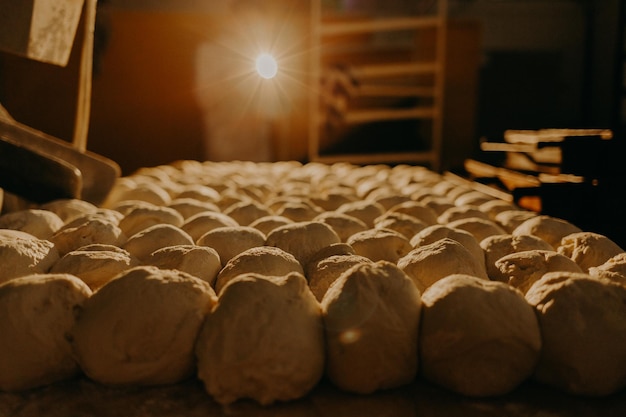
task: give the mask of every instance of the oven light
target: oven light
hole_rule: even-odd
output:
[[[266,53],[262,53],[257,57],[256,62],[256,70],[260,76],[266,79],[270,79],[276,76],[278,71],[278,67],[277,62],[274,57]]]

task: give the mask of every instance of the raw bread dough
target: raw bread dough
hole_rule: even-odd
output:
[[[49,273],[62,273],[74,275],[79,278],[89,286],[93,292],[108,282],[116,275],[140,264],[139,260],[126,251],[113,245],[106,245],[94,244],[82,247],[68,253],[52,266]]]
[[[63,226],[64,222],[58,215],[48,210],[34,209],[26,209],[7,213],[0,216],[0,229],[8,229],[22,231],[30,234],[40,239],[48,239]]]
[[[198,332],[205,317],[216,302],[216,296],[208,283],[183,272],[172,270],[163,270],[149,266],[141,266],[129,270],[119,275],[95,293],[85,302],[72,333],[72,344],[78,362],[87,376],[97,382],[109,385],[130,385],[147,386],[176,383],[192,375],[195,367],[193,348]]]
[[[415,201],[406,201],[390,208],[387,212],[397,212],[407,214],[412,216],[420,220],[428,225],[432,225],[437,224],[437,219],[438,215],[433,209],[421,202]]]
[[[119,226],[127,237],[131,237],[136,234],[152,226],[160,224],[169,224],[180,228],[184,222],[183,216],[175,209],[163,206],[139,206],[129,211],[119,223]]]
[[[239,225],[246,226],[250,225],[254,221],[262,217],[274,214],[268,207],[254,200],[246,200],[234,204],[223,210],[223,213],[234,219]]]
[[[254,273],[265,276],[283,276],[293,272],[304,274],[303,268],[293,255],[277,247],[263,246],[259,246],[246,250],[230,259],[219,273],[214,287],[218,295],[227,283],[240,275],[248,273]]]
[[[538,215],[530,218],[522,223],[512,231],[512,235],[531,235],[539,237],[547,242],[556,250],[560,246],[562,238],[573,233],[581,232],[582,230],[576,226],[565,220],[545,215]]]
[[[587,232],[578,232],[563,237],[558,248],[558,252],[570,258],[574,261],[582,268],[584,272],[588,272],[589,268],[601,265],[614,256],[625,252],[617,244],[605,236],[597,233]]]
[[[71,347],[67,337],[75,322],[75,312],[91,294],[91,290],[78,278],[65,274],[37,274],[20,277],[0,285],[0,383],[0,391],[14,391],[34,388],[73,377],[79,373],[80,369],[73,357]]]
[[[61,257],[68,253],[81,247],[91,244],[105,244],[117,246],[124,244],[126,240],[126,236],[118,226],[110,221],[99,218],[93,218],[77,225],[69,224],[56,232],[49,240],[54,244],[58,251]]]
[[[349,269],[354,265],[373,262],[368,258],[354,254],[344,254],[342,255],[334,255],[322,258],[314,262],[310,262],[306,269],[306,276],[308,280],[310,288],[316,298],[320,302],[330,286],[341,274]]]
[[[383,260],[395,263],[413,249],[408,239],[403,235],[393,230],[383,229],[370,229],[365,231],[356,233],[349,238],[346,243],[354,248],[355,253],[365,257],[375,262]]]
[[[431,225],[417,234],[410,240],[410,244],[415,248],[433,243],[444,238],[449,238],[458,242],[464,246],[472,255],[477,261],[481,262],[484,267],[485,257],[484,252],[476,238],[470,233],[461,229],[456,229],[443,225]]]
[[[265,235],[257,229],[249,226],[238,226],[230,227],[226,226],[213,229],[201,236],[196,242],[197,245],[210,247],[216,250],[219,255],[223,267],[232,258],[248,249],[265,245],[266,239]]]
[[[495,221],[507,231],[507,233],[511,233],[520,225],[527,220],[532,218],[537,217],[537,214],[531,211],[517,209],[508,210],[498,213],[494,218]]]
[[[188,218],[200,213],[207,212],[218,212],[220,211],[219,207],[215,204],[208,202],[198,200],[191,198],[181,198],[179,197],[173,200],[172,200],[168,207],[173,209],[180,213],[184,219],[188,219]]]
[[[312,257],[323,248],[341,242],[340,238],[330,226],[324,223],[315,221],[309,222],[301,222],[290,224],[276,228],[267,236],[266,245],[278,247],[287,252],[292,254],[303,266],[307,264]]]
[[[412,250],[398,261],[397,266],[411,277],[419,290],[423,291],[439,280],[449,275],[456,274],[464,274],[473,276],[487,280],[488,277],[483,263],[477,259],[460,243],[449,238],[445,238],[426,245],[420,246]]]
[[[437,221],[441,224],[447,224],[453,221],[470,218],[481,218],[489,220],[489,216],[484,212],[480,210],[475,206],[471,206],[454,206],[446,210],[440,215],[438,217]]]
[[[504,256],[495,262],[495,267],[499,269],[498,280],[507,283],[512,286],[519,289],[522,293],[526,293],[531,286],[549,272],[563,271],[568,272],[583,272],[581,268],[573,261],[569,258],[552,250],[531,250],[529,251],[523,251]]]
[[[348,238],[354,234],[368,229],[368,226],[361,220],[353,216],[343,213],[339,213],[335,211],[329,211],[319,215],[314,218],[314,221],[318,221],[329,225],[337,234],[340,238],[342,242],[346,242]]]
[[[235,220],[224,214],[219,212],[201,212],[185,220],[185,222],[181,225],[181,229],[188,233],[195,242],[204,234],[218,227],[234,227],[239,226]]]
[[[429,226],[429,225],[413,216],[399,212],[388,212],[375,220],[375,228],[382,229],[388,229],[393,230],[403,235],[408,240],[412,239],[415,235]]]
[[[153,252],[164,247],[180,245],[193,245],[194,243],[190,236],[181,229],[173,225],[167,224],[158,224],[147,228],[137,233],[128,239],[123,246],[124,249],[144,263]]]
[[[257,229],[263,233],[266,237],[272,230],[284,225],[293,223],[293,220],[287,218],[287,217],[275,215],[269,215],[260,218],[252,222],[249,226]]]
[[[14,230],[4,229],[0,229],[0,283],[22,276],[38,273],[46,273],[58,261],[60,256],[58,251],[54,244],[47,240],[39,239],[25,232]]]
[[[304,397],[321,379],[324,369],[324,338],[320,306],[310,291],[304,277],[296,272],[282,277],[269,277],[256,274],[244,274],[232,280],[223,289],[217,305],[207,317],[203,325],[195,347],[198,365],[198,377],[203,381],[206,391],[220,404],[229,404],[239,399],[250,398],[265,406],[278,401],[286,401]]]
[[[539,326],[533,310],[520,292],[504,283],[485,280],[461,274],[445,277],[424,291],[422,298],[423,306],[420,337],[420,357],[422,374],[428,380],[460,394],[480,397],[501,395],[512,391],[532,375],[538,360],[541,347],[541,336]]]
[[[357,200],[342,205],[335,210],[338,213],[346,214],[356,218],[364,222],[367,227],[373,227],[375,219],[381,216],[387,210],[380,204],[372,201],[364,200]]]
[[[590,396],[602,396],[617,392],[626,386],[626,301],[626,287],[606,280],[600,280],[583,273],[552,272],[547,274],[533,285],[527,293],[526,298],[535,309],[541,329],[543,344],[541,356],[534,376],[539,382],[556,387],[569,393]]]
[[[59,199],[40,205],[39,208],[45,210],[51,211],[58,215],[62,219],[65,224],[70,221],[75,217],[87,214],[92,213],[98,210],[97,206],[84,200],[76,199]]]
[[[410,278],[392,263],[383,261],[376,263],[360,263],[347,270],[332,284],[322,299],[327,358],[326,365],[326,374],[332,383],[342,390],[364,394],[372,393],[379,390],[402,386],[414,380],[418,366],[418,337],[421,305],[419,292],[413,284]]]
[[[543,240],[535,236],[529,235],[518,235],[504,234],[491,236],[480,242],[480,246],[484,251],[487,273],[490,279],[498,281],[507,282],[509,277],[502,275],[500,269],[496,265],[496,261],[505,256],[513,253],[532,250],[536,250],[553,251],[552,246]]]
[[[218,274],[222,267],[219,255],[215,249],[204,246],[188,245],[175,245],[161,248],[151,253],[145,262],[148,265],[156,266],[162,269],[175,269],[190,274],[207,282],[213,287]]]
[[[611,258],[601,265],[589,268],[589,274],[594,277],[599,278],[604,278],[621,284],[626,286],[626,253],[621,253]]]
[[[473,235],[479,243],[486,238],[490,236],[497,235],[506,234],[506,231],[495,222],[487,219],[475,217],[470,217],[453,221],[447,224],[448,227],[455,228],[467,231]]]

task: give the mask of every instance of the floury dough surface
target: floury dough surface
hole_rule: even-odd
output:
[[[416,377],[418,365],[418,334],[421,305],[419,292],[407,275],[392,263],[382,261],[375,263],[360,263],[347,270],[331,285],[322,300],[327,355],[326,374],[333,384],[345,391],[366,394],[407,384]]]
[[[46,273],[59,259],[59,253],[54,244],[48,240],[38,239],[27,233],[14,230],[2,229],[0,232],[0,266],[0,283],[7,281],[11,279],[35,273]]]
[[[0,285],[0,391],[24,390],[64,380],[78,374],[80,369],[73,357],[71,347],[67,337],[75,322],[75,310],[82,305],[91,294],[91,290],[78,278],[65,274],[36,274],[22,277]]]
[[[208,283],[183,272],[140,266],[122,273],[94,294],[85,303],[72,332],[73,348],[81,368],[89,378],[106,385],[154,385],[176,383],[193,375],[195,365],[193,350],[195,339],[204,318],[216,301],[216,296]]]
[[[203,382],[206,390],[218,403],[229,404],[240,399],[253,399],[264,405],[301,398],[316,386],[324,373],[324,339],[320,305],[309,289],[303,275],[295,273],[282,277],[269,277],[256,274],[244,274],[232,280],[222,289],[218,304],[204,322],[196,344],[196,354],[198,361],[198,376]]]

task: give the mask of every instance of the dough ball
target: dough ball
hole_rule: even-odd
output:
[[[312,221],[316,216],[322,212],[322,209],[314,206],[310,204],[306,204],[302,202],[297,202],[287,202],[282,205],[276,209],[276,215],[282,216],[287,218],[295,222]]]
[[[311,263],[316,263],[320,260],[331,256],[340,255],[356,255],[353,247],[346,243],[335,243],[321,249],[312,256],[309,259],[306,265],[302,265],[306,269]]]
[[[507,282],[509,277],[501,275],[500,269],[496,265],[496,261],[505,256],[513,253],[534,250],[553,251],[552,246],[543,240],[535,236],[527,235],[518,235],[516,236],[509,234],[491,236],[483,240],[480,245],[484,252],[485,256],[485,262],[489,278],[498,281]]]
[[[437,219],[438,215],[433,209],[427,206],[423,203],[416,201],[406,201],[390,208],[387,212],[397,212],[407,214],[412,216],[420,220],[428,225],[432,225],[437,224]]]
[[[534,377],[540,382],[572,394],[594,396],[604,396],[618,391],[626,386],[626,304],[626,288],[606,280],[599,280],[581,273],[553,272],[547,274],[533,285],[527,293],[526,298],[535,309],[541,330],[543,347]]]
[[[283,216],[273,215],[268,215],[260,218],[252,222],[249,226],[257,229],[263,233],[266,237],[272,230],[284,225],[293,223],[293,220]]]
[[[219,273],[215,285],[216,292],[219,294],[224,286],[239,275],[250,273],[254,273],[264,276],[285,276],[292,272],[304,274],[303,268],[293,255],[277,247],[263,246],[259,246],[244,251],[230,259]]]
[[[490,219],[495,220],[498,214],[506,211],[517,210],[521,210],[516,205],[507,201],[502,200],[498,199],[492,199],[478,205],[478,209],[482,211],[488,215]]]
[[[183,218],[186,219],[200,213],[207,212],[205,211],[214,212],[219,212],[220,210],[217,205],[209,202],[201,201],[190,198],[180,198],[180,197],[171,201],[168,207],[175,210],[182,215]]]
[[[131,183],[125,184],[119,188],[116,186],[112,195],[107,198],[106,207],[110,207],[121,201],[128,200],[135,200],[144,201],[159,206],[167,206],[171,201],[171,196],[165,189],[154,182],[150,180],[140,180],[141,182],[132,181]]]
[[[97,206],[84,200],[76,199],[60,199],[45,203],[39,206],[40,209],[50,211],[56,214],[66,223],[70,221],[75,217],[86,214],[92,213],[98,210]]]
[[[195,347],[198,364],[198,378],[203,381],[206,390],[218,403],[228,404],[240,399],[248,398],[266,406],[277,401],[287,401],[304,397],[321,379],[324,369],[324,338],[320,306],[310,291],[304,277],[296,272],[282,277],[266,277],[256,274],[244,274],[229,282],[223,289],[217,305],[205,320]]]
[[[220,200],[220,196],[219,192],[215,189],[211,187],[196,183],[194,184],[189,184],[184,186],[177,195],[175,199],[182,199],[189,198],[197,200],[203,202],[211,203],[215,203]]]
[[[236,203],[223,210],[223,213],[234,219],[239,225],[246,226],[250,225],[254,221],[262,217],[274,214],[268,207],[254,200],[249,200]]]
[[[518,288],[522,293],[526,293],[531,286],[549,272],[563,271],[570,272],[583,272],[579,266],[569,258],[551,250],[530,250],[510,254],[501,258],[495,262],[495,267],[499,269],[498,280],[507,283],[512,286]]]
[[[190,217],[181,225],[181,229],[188,233],[195,242],[204,234],[218,227],[236,227],[240,225],[235,220],[224,214],[219,212],[202,212]]]
[[[472,234],[462,229],[456,229],[442,225],[431,225],[414,236],[410,241],[411,245],[415,248],[433,243],[444,238],[449,238],[458,242],[464,246],[472,255],[475,259],[484,264],[485,255],[480,245],[480,244]]]
[[[467,231],[473,235],[479,243],[484,239],[490,236],[497,235],[506,234],[506,231],[495,222],[487,219],[474,217],[462,219],[453,221],[447,224],[448,227],[455,228]]]
[[[518,209],[508,210],[498,213],[494,218],[495,222],[497,223],[507,231],[507,233],[512,233],[516,228],[527,220],[532,218],[537,217],[537,214],[531,211],[524,210]]]
[[[493,201],[499,201],[490,196],[487,195],[479,191],[470,191],[463,194],[454,199],[454,204],[459,207],[466,206],[470,206],[477,207],[485,203]]]
[[[562,238],[573,233],[583,232],[581,229],[565,220],[545,215],[538,216],[535,216],[525,221],[512,231],[512,235],[531,235],[539,237],[547,242],[556,250],[560,246]]]
[[[385,210],[388,210],[395,206],[400,204],[411,200],[410,196],[399,194],[393,191],[388,191],[380,195],[370,194],[367,199],[375,202],[383,206]]]
[[[129,270],[118,276],[94,294],[85,302],[72,333],[74,352],[81,367],[87,376],[97,382],[109,385],[132,385],[147,386],[176,383],[192,375],[195,365],[193,347],[203,320],[217,300],[208,283],[183,272],[172,270],[162,270],[155,267],[141,266]]]
[[[357,200],[357,198],[353,193],[351,189],[347,189],[340,187],[334,187],[334,188],[326,191],[322,194],[311,198],[312,202],[326,211],[334,211],[344,204],[353,202]]]
[[[127,270],[140,264],[139,260],[123,249],[110,245],[99,245],[95,244],[82,247],[68,253],[52,266],[49,273],[62,273],[74,275],[79,278],[89,286],[91,290],[95,291],[107,283],[118,274]]]
[[[380,204],[366,200],[359,200],[347,203],[346,203],[335,210],[336,212],[348,215],[356,218],[362,221],[368,227],[373,227],[375,219],[381,216],[387,210]]]
[[[70,378],[78,374],[80,370],[72,355],[71,347],[67,337],[75,322],[75,311],[91,294],[90,289],[76,277],[64,274],[35,274],[17,278],[0,285],[0,380],[0,391],[14,391],[30,389]]]
[[[340,238],[342,242],[346,242],[349,237],[356,233],[363,231],[368,230],[368,226],[362,220],[350,215],[333,211],[328,211],[315,217],[314,221],[322,222],[330,226],[337,234]]]
[[[194,243],[190,236],[180,228],[169,224],[158,224],[147,228],[137,233],[128,239],[122,247],[142,262],[146,261],[153,252],[164,247],[180,245],[193,245]]]
[[[8,229],[22,231],[30,234],[40,239],[48,239],[63,226],[64,222],[58,215],[51,211],[38,209],[26,209],[3,214],[0,218],[0,229]]]
[[[332,283],[339,278],[341,274],[349,269],[354,265],[373,262],[368,258],[354,254],[346,254],[344,255],[335,255],[322,258],[314,262],[310,262],[306,269],[306,276],[308,280],[310,289],[320,303],[323,297]]]
[[[19,231],[6,229],[0,229],[0,266],[0,283],[22,276],[40,273],[46,273],[58,261],[60,256],[58,251],[54,244],[47,240],[39,239],[27,233]]]
[[[454,206],[444,211],[437,219],[438,223],[442,224],[446,224],[457,220],[471,218],[480,218],[489,220],[490,219],[488,215],[474,206]]]
[[[464,395],[480,397],[501,395],[512,391],[533,374],[541,349],[541,335],[539,326],[533,310],[519,291],[503,283],[485,280],[462,274],[448,276],[432,285],[422,295],[423,305],[420,338],[420,357],[423,376],[428,380],[450,390]]]
[[[237,226],[233,227],[224,227],[216,228],[204,234],[197,240],[196,244],[202,246],[207,246],[215,249],[218,253],[223,266],[232,258],[248,249],[265,245],[266,239],[265,235],[257,229],[249,226]]]
[[[394,265],[383,261],[376,263],[361,263],[344,272],[329,288],[322,300],[327,357],[326,374],[332,383],[342,390],[364,394],[372,393],[378,390],[397,387],[410,383],[416,376],[418,364],[418,336],[421,306],[420,295],[410,278]]]
[[[54,243],[61,257],[66,254],[81,247],[97,243],[118,246],[122,245],[126,240],[126,236],[120,228],[115,224],[109,221],[97,218],[76,225],[71,225],[65,226],[55,233],[49,240]]]
[[[363,256],[375,262],[382,260],[388,261],[395,264],[400,258],[404,256],[412,250],[412,246],[407,238],[398,232],[392,230],[382,229],[370,229],[365,231],[357,233],[349,238],[346,243],[352,247],[357,255]]]
[[[570,258],[574,261],[586,272],[592,267],[600,266],[614,256],[624,252],[618,245],[604,235],[590,232],[580,232],[568,235],[562,238],[560,245],[558,248],[558,252]]]
[[[410,240],[415,235],[424,229],[429,226],[429,225],[413,216],[404,213],[396,212],[388,212],[375,220],[375,228],[393,230],[403,235],[405,238]]]
[[[123,219],[124,215],[119,212],[115,210],[103,208],[100,208],[95,211],[87,214],[79,215],[73,218],[69,221],[63,225],[63,228],[75,227],[87,222],[94,220],[101,220],[106,221],[119,226],[119,222]]]
[[[218,274],[222,267],[219,255],[216,250],[205,246],[187,245],[175,245],[161,248],[151,253],[145,262],[148,265],[156,266],[162,269],[175,269],[190,274],[207,282],[213,287]]]
[[[285,225],[273,230],[267,237],[266,245],[280,248],[285,251],[292,254],[302,265],[306,265],[313,256],[322,249],[333,244],[342,242],[339,237],[330,226],[324,223],[315,221],[309,222],[301,222]]]
[[[413,280],[418,289],[422,291],[429,287],[439,280],[449,275],[456,274],[464,274],[474,276],[483,279],[488,279],[484,264],[474,257],[463,245],[456,241],[449,238],[444,238],[433,243],[415,248],[399,260],[397,264],[399,268],[409,275]]]
[[[180,228],[184,222],[184,218],[179,212],[172,208],[156,206],[137,207],[129,211],[119,223],[119,226],[126,236],[130,237],[137,233],[155,225],[162,224],[169,224]]]
[[[621,253],[611,258],[601,265],[589,268],[589,274],[594,277],[599,278],[605,278],[623,285],[626,285],[626,253]]]

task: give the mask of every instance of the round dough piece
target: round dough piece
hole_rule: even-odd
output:
[[[547,274],[533,285],[527,293],[526,298],[535,309],[541,330],[543,346],[539,362],[534,377],[540,382],[576,395],[602,396],[617,392],[626,386],[626,303],[626,287],[606,280],[599,280],[580,273],[554,272]]]
[[[308,280],[310,288],[317,300],[321,302],[325,294],[332,283],[339,278],[340,275],[355,265],[373,262],[368,258],[354,254],[345,254],[343,255],[335,255],[322,258],[315,262],[311,262],[307,265],[306,272],[306,276]]]
[[[192,375],[195,365],[193,347],[200,328],[205,317],[216,302],[216,296],[208,283],[183,272],[172,270],[164,270],[149,266],[141,266],[129,270],[117,277],[91,296],[85,303],[72,332],[73,348],[78,362],[87,376],[97,382],[109,385],[129,385],[147,386],[176,383]]]
[[[232,258],[248,249],[265,245],[266,239],[265,235],[257,229],[249,226],[236,226],[232,227],[222,227],[216,228],[202,235],[196,242],[197,245],[210,247],[216,250],[219,255],[223,267]]]
[[[438,223],[443,224],[447,224],[453,221],[470,218],[481,218],[489,220],[490,219],[488,215],[474,206],[454,206],[444,211],[437,219]]]
[[[154,251],[166,247],[180,245],[193,245],[194,243],[190,236],[180,228],[169,224],[158,224],[147,228],[137,233],[128,239],[122,247],[132,255],[138,258],[140,261],[145,262]]]
[[[214,287],[218,295],[224,286],[239,275],[250,273],[254,273],[264,276],[282,276],[287,275],[292,272],[296,272],[304,275],[303,267],[296,259],[293,255],[277,247],[263,246],[259,246],[246,250],[230,259],[219,273]]]
[[[467,231],[473,235],[479,243],[484,239],[490,236],[497,235],[506,234],[506,231],[495,222],[487,219],[475,217],[471,217],[453,221],[447,224],[448,227],[455,228]]]
[[[374,220],[386,212],[385,208],[380,204],[372,201],[364,200],[359,200],[347,203],[342,205],[335,210],[336,212],[348,215],[356,218],[365,223],[367,227],[374,227]]]
[[[333,244],[342,243],[339,237],[330,226],[324,223],[315,221],[309,222],[301,222],[290,224],[276,228],[267,236],[266,245],[278,247],[287,252],[292,254],[302,265],[306,265],[312,257],[322,249]]]
[[[397,266],[411,277],[419,290],[423,291],[439,280],[449,275],[456,274],[464,274],[473,276],[487,280],[488,278],[484,265],[469,252],[463,245],[456,241],[449,238],[444,238],[433,243],[415,248],[399,260]]]
[[[512,286],[519,289],[522,293],[526,293],[531,286],[549,272],[563,271],[583,273],[582,269],[573,261],[567,257],[551,250],[532,250],[528,251],[523,251],[504,256],[495,262],[495,267],[499,269],[498,280],[507,283]]]
[[[185,220],[197,214],[209,211],[210,212],[219,212],[220,210],[218,206],[214,204],[209,202],[201,201],[191,198],[182,198],[178,197],[171,202],[168,207],[173,209],[182,215]]]
[[[169,224],[180,228],[184,222],[184,218],[179,212],[172,208],[161,206],[139,206],[129,211],[119,222],[119,226],[126,236],[130,237],[152,226],[160,224]]]
[[[289,219],[286,217],[275,215],[270,215],[259,218],[248,225],[257,229],[263,233],[266,237],[272,230],[284,225],[293,223],[293,220]]]
[[[246,226],[250,225],[254,221],[262,217],[274,214],[268,207],[254,200],[246,200],[234,204],[223,210],[223,213],[234,219],[239,225]]]
[[[553,251],[552,246],[543,240],[535,236],[527,235],[518,235],[516,236],[509,234],[491,236],[483,240],[480,245],[484,252],[487,272],[490,279],[497,281],[507,282],[509,277],[501,275],[500,268],[495,264],[499,259],[507,255],[518,252],[534,250]]]
[[[589,268],[589,274],[594,277],[608,279],[626,286],[626,253],[621,253],[611,258],[601,265]]]
[[[66,223],[79,216],[92,213],[98,210],[97,206],[84,200],[76,199],[59,199],[40,205],[39,209],[51,211],[56,214]]]
[[[249,398],[263,405],[268,405],[278,401],[286,401],[304,397],[320,380],[324,371],[324,337],[320,306],[310,291],[304,277],[296,272],[282,277],[268,277],[255,274],[244,274],[229,282],[223,289],[217,305],[207,317],[198,338],[195,349],[198,366],[198,378],[203,381],[206,390],[218,403],[228,404],[240,399]]]
[[[65,274],[34,274],[15,279],[0,285],[0,380],[0,391],[14,391],[30,389],[73,377],[81,370],[73,357],[70,344],[66,336],[75,324],[75,312],[91,294],[91,290],[78,278]]]
[[[302,202],[290,201],[292,202],[286,202],[275,210],[276,215],[280,216],[285,217],[295,222],[311,221],[318,215],[322,212],[321,208]]]
[[[371,229],[354,234],[345,242],[352,247],[357,255],[363,256],[375,262],[383,260],[394,263],[411,251],[412,247],[408,239],[400,233],[393,230],[381,229]]]
[[[19,231],[6,229],[0,229],[0,266],[0,283],[19,277],[32,274],[48,272],[53,265],[58,261],[60,256],[58,251],[54,244],[47,240],[39,239],[27,233]]]
[[[361,220],[353,216],[347,214],[330,211],[321,214],[315,217],[313,221],[318,221],[329,225],[337,234],[340,238],[342,242],[346,242],[351,235],[363,231],[368,230],[368,226]]]
[[[512,233],[516,228],[527,220],[532,218],[537,217],[537,213],[530,211],[518,209],[511,210],[506,210],[497,214],[494,218],[494,221],[497,223],[507,231],[507,233]]]
[[[420,220],[428,225],[432,225],[437,224],[437,219],[438,215],[433,209],[421,202],[415,201],[406,201],[390,208],[387,212],[397,212],[407,214],[412,216]]]
[[[181,225],[181,229],[188,233],[195,242],[204,234],[218,227],[236,227],[240,225],[235,220],[224,214],[219,212],[202,212],[190,217]]]
[[[525,221],[513,230],[512,235],[531,235],[539,237],[547,242],[556,250],[557,250],[561,243],[562,238],[573,233],[583,232],[581,229],[565,220],[545,215],[538,216],[535,216]]]
[[[556,251],[570,258],[574,261],[582,268],[584,272],[588,272],[589,268],[601,265],[614,256],[624,252],[624,250],[611,240],[605,236],[597,233],[587,232],[581,232],[568,235],[562,238],[560,245]]]
[[[162,269],[175,269],[190,274],[207,282],[213,287],[218,274],[222,267],[219,255],[216,250],[205,246],[187,245],[175,245],[161,248],[151,253],[145,262],[148,265],[156,266]]]
[[[484,264],[485,260],[484,261],[485,256],[480,244],[472,234],[464,230],[451,228],[443,225],[431,225],[414,236],[410,241],[411,245],[415,248],[433,243],[441,239],[449,238],[458,242],[464,246],[472,255],[475,259]]]
[[[68,253],[81,247],[93,244],[104,244],[118,246],[122,245],[126,240],[126,236],[121,229],[113,222],[99,218],[93,218],[77,225],[70,224],[62,228],[53,235],[50,239],[55,245],[61,257]]]
[[[498,199],[490,199],[490,200],[478,205],[478,209],[482,211],[488,215],[490,219],[495,220],[497,215],[502,212],[514,210],[519,210],[519,208],[514,204],[510,202]]]
[[[375,228],[393,230],[403,235],[407,239],[412,239],[415,235],[429,226],[429,225],[413,216],[404,213],[396,212],[388,212],[375,220]]]
[[[422,296],[423,307],[420,336],[420,358],[423,376],[428,380],[450,390],[464,395],[480,397],[501,395],[510,392],[532,376],[541,351],[541,335],[539,326],[532,307],[528,304],[520,292],[504,283],[485,280],[457,273],[440,280],[425,291]]]
[[[26,209],[3,214],[0,218],[0,229],[8,229],[22,231],[30,234],[40,239],[48,239],[63,226],[64,222],[58,215],[48,210],[34,209]]]
[[[420,294],[409,277],[392,263],[382,261],[377,263],[360,263],[347,270],[332,284],[322,299],[327,358],[326,375],[335,386],[345,391],[367,394],[380,390],[402,386],[414,380],[418,366],[418,337],[421,305]]]
[[[82,247],[68,253],[52,266],[49,273],[62,273],[74,275],[79,278],[89,286],[93,292],[103,286],[117,275],[127,270],[140,264],[139,260],[123,249],[110,245],[101,245],[95,244]]]

